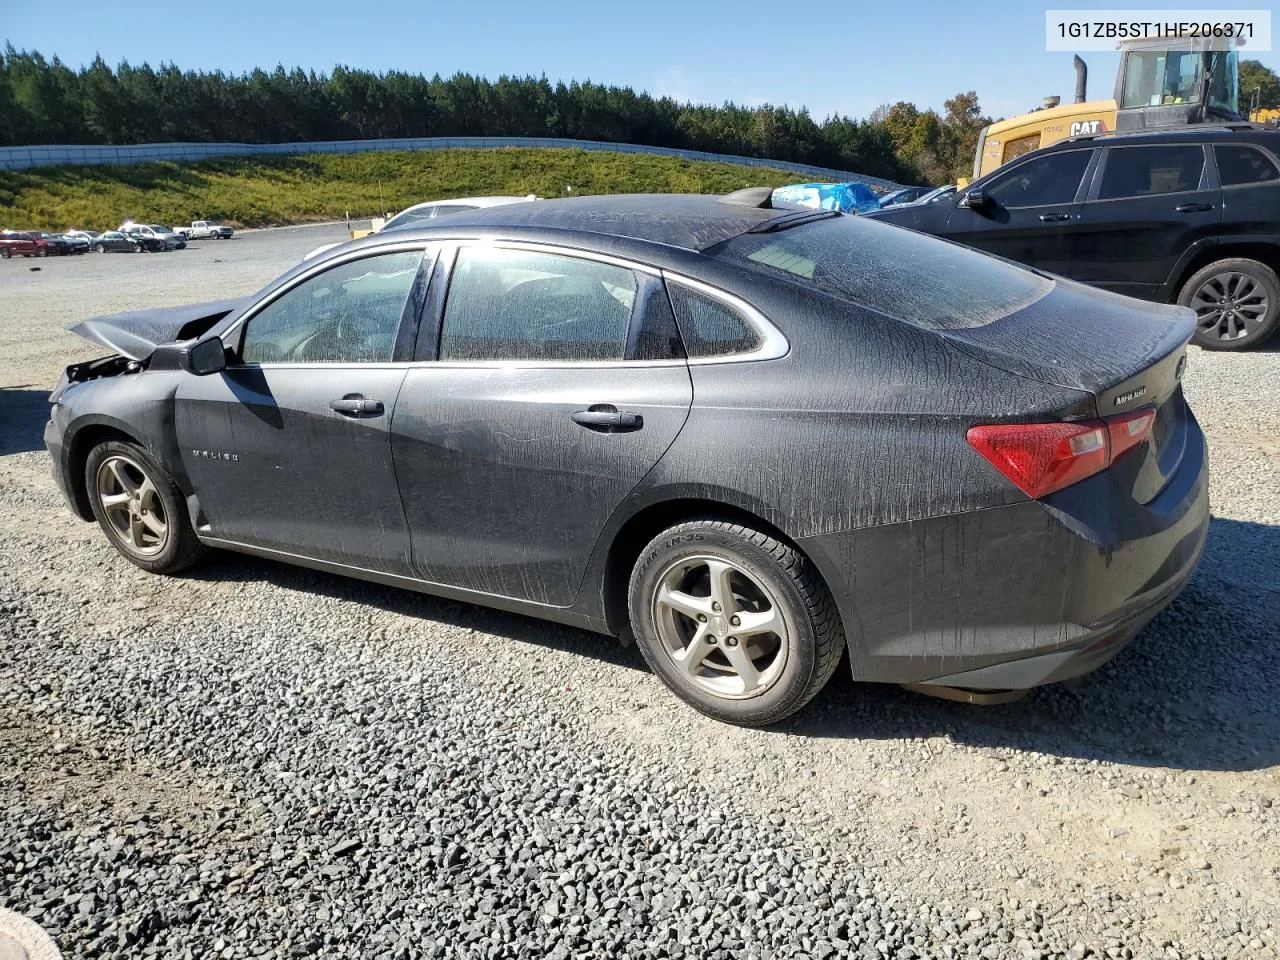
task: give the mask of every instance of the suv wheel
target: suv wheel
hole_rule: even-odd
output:
[[[86,461],[85,480],[94,514],[113,546],[135,565],[150,572],[168,574],[177,572],[189,566],[201,556],[205,548],[199,543],[186,511],[185,499],[174,481],[144,449],[130,442],[109,441],[92,449]]]
[[[1270,267],[1252,259],[1234,258],[1212,263],[1198,271],[1186,282],[1178,298],[1179,303],[1196,311],[1198,324],[1193,342],[1208,350],[1238,350],[1256,346],[1271,336],[1280,320],[1280,279]]]
[[[667,529],[643,550],[632,572],[629,594],[630,620],[639,647],[650,668],[679,698],[711,718],[756,727],[777,722],[802,708],[822,689],[840,662],[846,640],[833,600],[811,563],[792,547],[749,527],[716,520],[695,520]]]

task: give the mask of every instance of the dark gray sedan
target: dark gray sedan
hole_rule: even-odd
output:
[[[651,196],[568,199],[459,214],[432,227],[378,234],[307,260],[248,299],[87,320],[73,329],[108,348],[109,356],[68,367],[54,394],[46,437],[58,482],[79,517],[96,521],[124,557],[158,574],[182,570],[209,548],[230,549],[635,638],[650,667],[681,698],[711,716],[744,725],[777,722],[821,690],[847,650],[853,677],[980,699],[1076,676],[1109,660],[1181,590],[1199,557],[1208,525],[1205,441],[1179,387],[1194,315],[1099,292],[899,228],[828,212],[769,209],[767,189],[725,197]]]

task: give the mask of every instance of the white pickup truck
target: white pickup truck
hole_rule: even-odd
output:
[[[175,232],[179,233],[190,239],[230,239],[234,232],[232,228],[209,221],[199,220],[191,223],[189,227],[178,226],[174,228]]]

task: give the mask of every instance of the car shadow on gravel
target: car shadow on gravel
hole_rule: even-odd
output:
[[[0,388],[0,455],[6,455],[44,449],[43,428],[49,418],[48,389],[32,389],[26,385],[14,388],[6,387]]]
[[[1264,769],[1280,763],[1280,579],[1280,526],[1214,518],[1202,561],[1190,585],[1116,659],[1074,687],[1058,685],[1035,689],[1025,699],[1004,705],[976,706],[935,699],[890,686],[854,684],[844,668],[808,709],[777,728],[786,734],[835,738],[864,737],[890,739],[944,735],[966,745],[1179,769],[1236,771]]]
[[[286,589],[318,594],[342,601],[369,605],[398,615],[472,630],[520,642],[530,643],[587,657],[616,666],[642,670],[647,669],[637,651],[625,647],[615,639],[588,631],[526,616],[311,569],[234,553],[217,552],[183,575],[189,578],[223,583],[242,582],[267,582]]]

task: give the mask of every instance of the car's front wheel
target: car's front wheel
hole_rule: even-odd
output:
[[[832,598],[812,564],[794,548],[762,532],[739,524],[710,519],[685,522],[665,531],[646,546],[633,568],[629,593],[630,618],[637,644],[650,667],[675,694],[699,711],[718,720],[754,727],[777,722],[804,707],[822,688],[839,664],[846,639]]]
[[[1178,299],[1179,304],[1190,307],[1197,313],[1197,328],[1192,341],[1208,350],[1238,350],[1254,347],[1272,335],[1280,322],[1280,280],[1274,270],[1259,261],[1245,258],[1231,258],[1212,263],[1195,273],[1184,285]]]
[[[109,441],[99,445],[90,452],[86,462],[85,481],[94,514],[113,546],[134,564],[149,572],[167,574],[178,572],[194,563],[204,551],[192,528],[181,491],[166,471],[140,446],[126,441]]]

